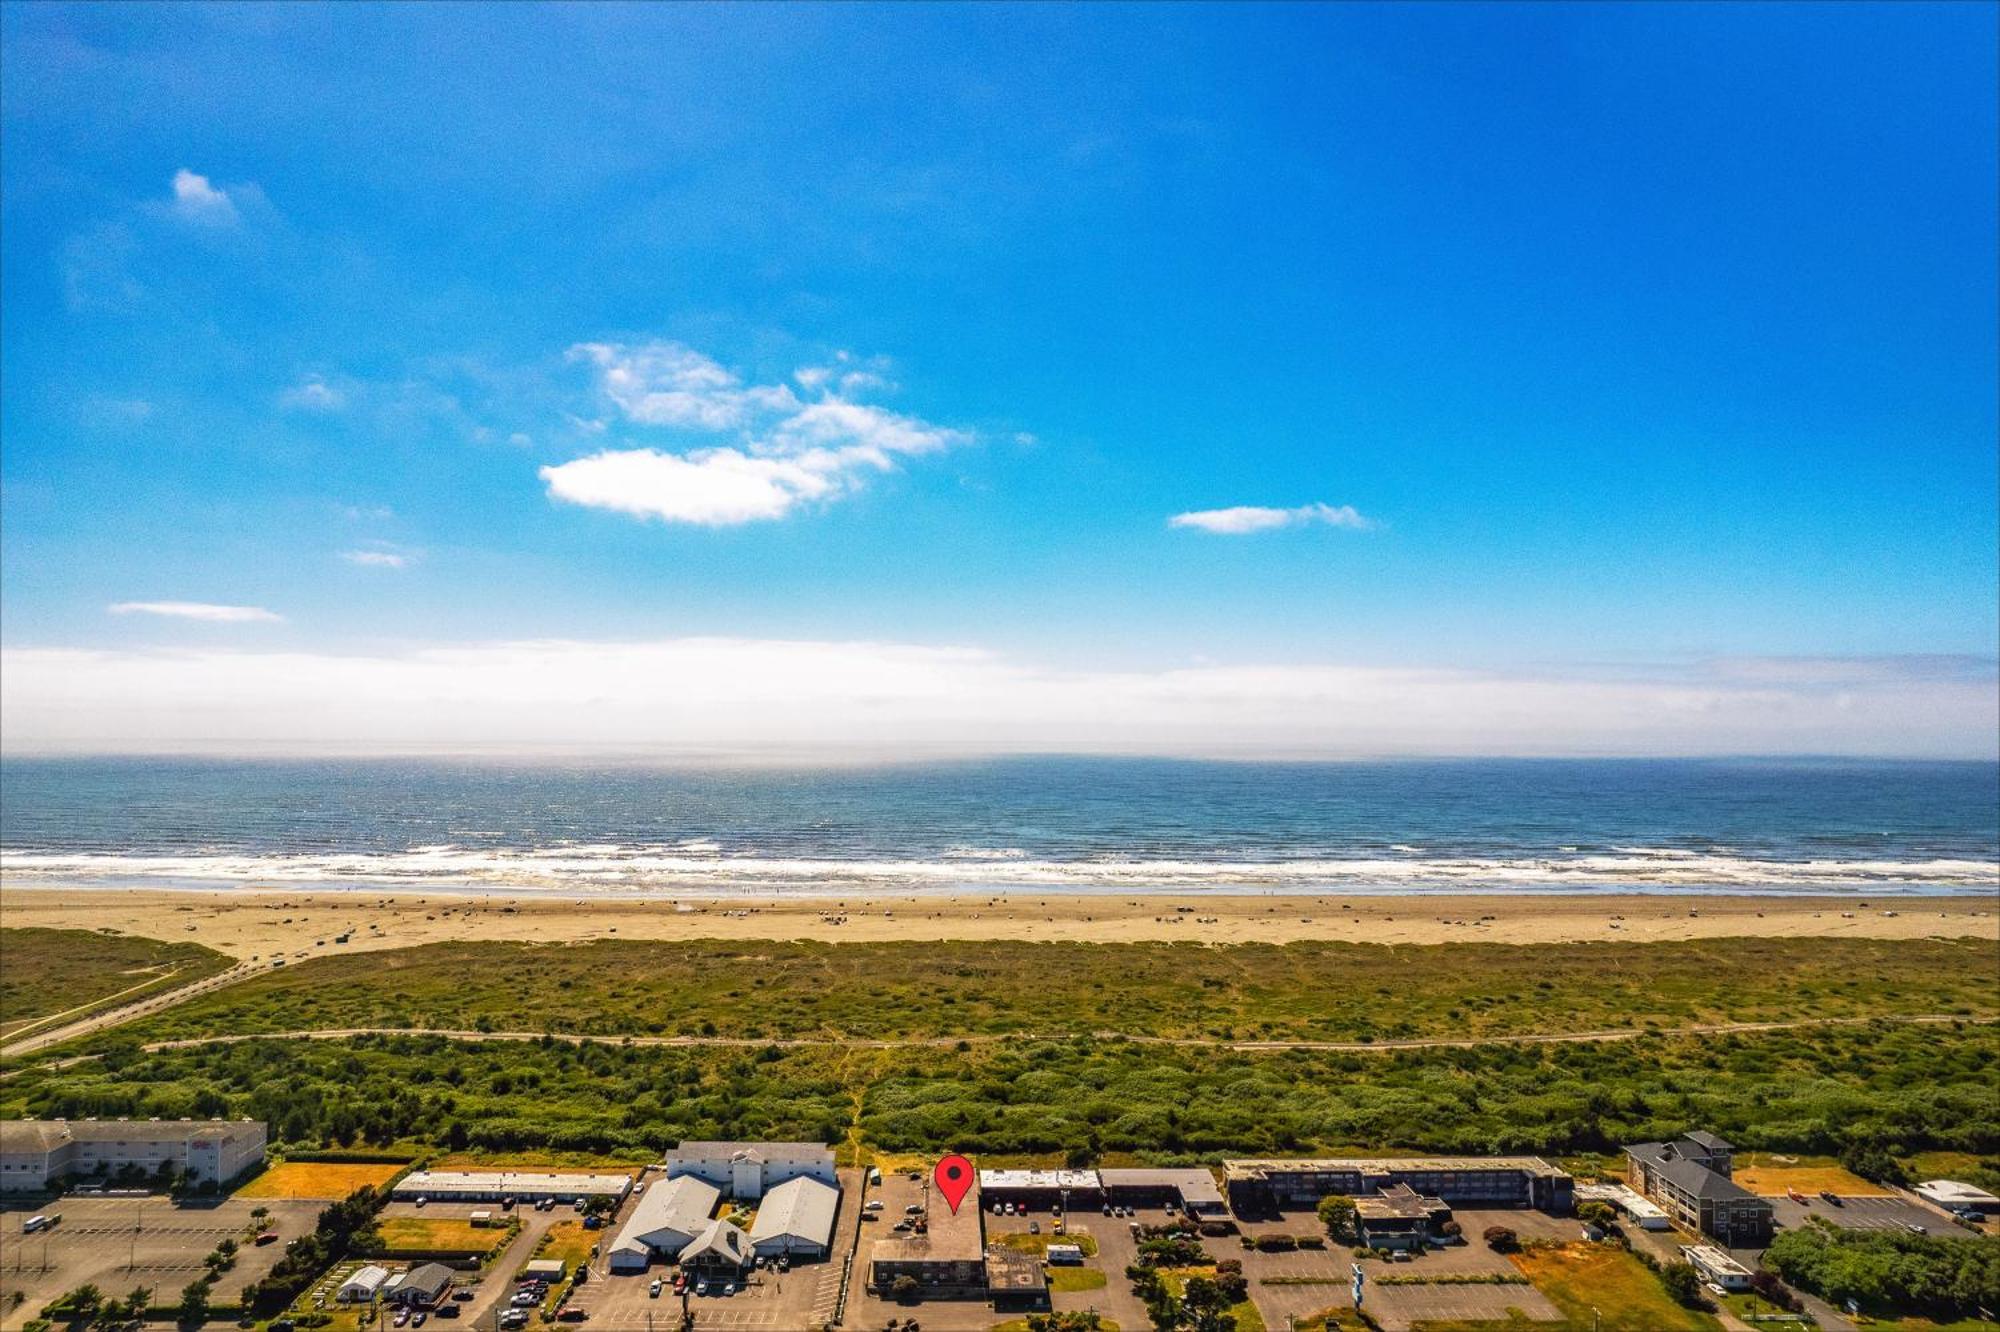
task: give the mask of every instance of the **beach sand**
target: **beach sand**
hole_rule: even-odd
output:
[[[1745,936],[1974,937],[2000,940],[2000,903],[1991,897],[1749,896],[1088,896],[1072,895],[932,898],[599,900],[529,893],[474,895],[298,892],[244,888],[219,892],[10,888],[0,891],[0,926],[108,929],[165,940],[192,940],[242,960],[386,949],[449,941],[504,940],[567,942],[600,938],[675,939],[811,939],[829,941],[1002,939],[1125,942],[1280,943],[1308,939],[1404,944],[1480,941],[1516,944],[1608,940],[1652,941]]]

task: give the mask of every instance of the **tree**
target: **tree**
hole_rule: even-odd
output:
[[[184,1327],[196,1327],[207,1321],[210,1311],[209,1288],[207,1281],[194,1281],[185,1286],[175,1313],[177,1323]]]
[[[1615,1221],[1617,1212],[1608,1204],[1600,1201],[1589,1201],[1576,1206],[1576,1214],[1579,1220],[1603,1229],[1609,1228]]]
[[[1700,1276],[1691,1264],[1677,1261],[1665,1264],[1660,1271],[1660,1279],[1669,1296],[1684,1307],[1695,1309],[1703,1308],[1707,1303]]]
[[[916,1294],[919,1284],[914,1277],[904,1274],[896,1277],[891,1285],[891,1293],[897,1300],[909,1300]]]
[[[1518,1236],[1514,1230],[1505,1226],[1495,1225],[1486,1228],[1481,1236],[1491,1249],[1500,1253],[1509,1253],[1518,1250],[1519,1246]]]
[[[1318,1218],[1331,1236],[1344,1240],[1352,1239],[1356,1233],[1357,1207],[1353,1199],[1340,1195],[1329,1195],[1321,1200],[1316,1208]]]

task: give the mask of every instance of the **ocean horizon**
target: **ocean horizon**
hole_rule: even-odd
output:
[[[840,766],[379,759],[27,758],[0,763],[0,873],[7,887],[368,890],[589,895],[622,898],[1060,893],[1807,893],[1990,894],[2000,890],[2000,763],[1827,759],[1527,759],[1274,762],[1035,757]]]

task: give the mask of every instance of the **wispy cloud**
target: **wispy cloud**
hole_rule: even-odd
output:
[[[972,435],[855,400],[853,395],[882,383],[875,367],[846,362],[803,368],[792,377],[811,398],[802,398],[789,384],[750,384],[711,358],[679,343],[657,342],[634,346],[590,342],[571,348],[570,357],[597,367],[599,390],[614,410],[631,424],[730,437],[728,442],[675,451],[654,447],[607,449],[539,471],[553,499],[673,522],[719,527],[782,518],[804,504],[831,501],[854,491],[868,473],[893,471],[899,458],[933,453],[967,442]]]
[[[1060,670],[974,648],[874,642],[681,639],[647,642],[484,642],[384,654],[198,650],[11,649],[0,653],[0,742],[12,749],[99,751],[260,747],[298,753],[435,749],[806,751],[866,756],[1053,750],[1214,756],[1847,754],[1994,757],[1994,662],[1961,658],[1953,672],[1877,658],[1830,686],[1827,662],[1678,663],[1635,675],[1578,669],[1514,673],[1442,668],[1242,663],[1125,671]]]
[[[383,549],[351,549],[340,552],[340,558],[353,565],[370,568],[403,569],[412,562],[413,556],[398,551]]]
[[[138,614],[218,623],[273,622],[282,621],[284,617],[265,608],[184,601],[159,601],[151,602],[129,601],[110,604],[106,612],[116,615]]]
[[[341,389],[329,383],[321,375],[307,375],[299,383],[284,390],[279,397],[279,404],[286,409],[313,412],[336,412],[346,405],[346,395]]]
[[[1217,534],[1242,535],[1290,527],[1320,525],[1359,530],[1371,529],[1375,524],[1350,505],[1331,506],[1321,502],[1289,508],[1243,506],[1184,512],[1169,518],[1168,525],[1174,528],[1191,528]]]
[[[172,182],[172,212],[182,220],[209,226],[235,226],[240,220],[240,214],[228,191],[213,186],[209,178],[184,167],[175,173]]]

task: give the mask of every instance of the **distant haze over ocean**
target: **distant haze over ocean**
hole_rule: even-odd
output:
[[[1866,891],[1989,893],[2000,889],[2000,763],[1826,760],[1515,760],[1295,763],[1039,758],[849,767],[674,767],[593,763],[484,763],[396,760],[254,761],[96,758],[11,760],[0,766],[0,864],[9,885],[282,886],[656,895],[1159,891]]]

